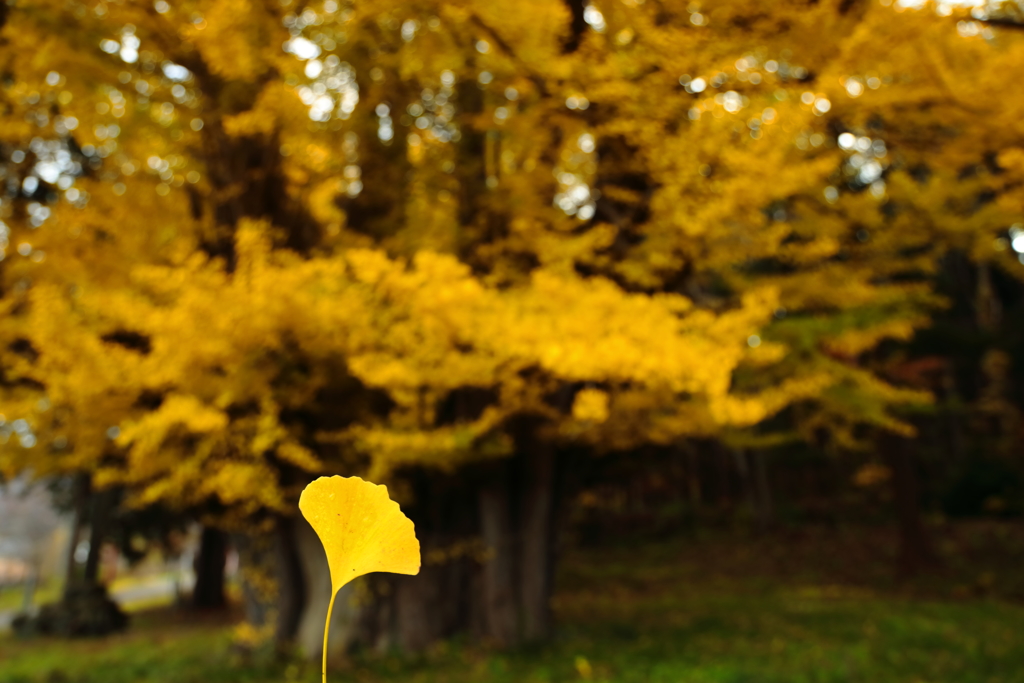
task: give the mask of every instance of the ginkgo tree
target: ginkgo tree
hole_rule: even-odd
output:
[[[380,205],[397,205],[387,181],[376,196],[364,190],[372,174],[417,167],[414,137],[408,154],[396,156],[385,146],[360,164],[359,140],[369,117],[343,125],[357,96],[352,64],[329,58],[310,62],[320,49],[293,27],[306,21],[273,5],[245,14],[230,4],[216,3],[205,14],[162,5],[104,5],[71,15],[97,46],[83,65],[71,50],[40,67],[22,41],[29,28],[61,41],[51,22],[62,10],[38,5],[17,8],[5,27],[10,69],[24,78],[9,90],[12,117],[29,116],[53,138],[33,141],[10,218],[30,257],[4,266],[10,282],[33,282],[10,296],[10,412],[32,416],[32,434],[53,452],[42,460],[31,450],[10,452],[7,468],[33,467],[39,475],[83,469],[94,472],[96,486],[124,485],[137,505],[160,503],[188,509],[220,509],[223,523],[241,524],[253,515],[288,511],[287,471],[318,472],[326,467],[316,445],[317,431],[341,422],[340,439],[381,473],[403,462],[451,465],[479,456],[481,441],[494,441],[493,456],[510,452],[500,435],[510,415],[551,412],[545,394],[563,382],[639,382],[728,404],[728,371],[747,351],[744,339],[775,306],[767,289],[721,317],[695,310],[684,297],[631,295],[612,283],[552,269],[490,282],[437,250],[459,252],[465,245],[421,242],[419,222],[461,231],[453,217],[419,210],[414,180],[405,205],[412,223],[398,232],[369,218]],[[469,422],[437,428],[432,415],[446,395],[468,386],[500,389],[497,403]],[[364,399],[371,390],[385,390],[394,406],[375,413]],[[436,102],[454,96],[455,72],[444,69]],[[373,108],[379,145],[387,142],[384,107]],[[327,87],[336,98],[337,116],[324,116]],[[344,413],[320,398],[341,391]],[[154,230],[143,230],[132,216],[154,216]],[[658,337],[630,327],[638,318],[647,321]],[[10,128],[10,144],[26,141],[24,128]],[[278,35],[271,48],[246,33]],[[52,121],[36,105],[64,107]],[[469,219],[476,220],[475,195],[465,198]],[[458,43],[462,16],[448,17]],[[464,135],[454,124],[435,139]],[[389,248],[398,259],[365,248],[377,245]],[[565,306],[581,307],[581,316],[565,316]],[[477,143],[468,125],[466,148]],[[19,226],[22,208],[33,217]],[[326,152],[332,139],[341,155]]]
[[[924,397],[890,383],[865,357],[884,339],[908,339],[940,302],[929,285],[937,256],[954,247],[1013,269],[1013,254],[992,246],[1021,209],[1013,191],[1020,182],[1018,102],[1003,97],[985,125],[972,122],[969,103],[993,99],[1001,83],[984,64],[1011,70],[1021,59],[1019,40],[974,22],[976,33],[928,9],[903,12],[875,3],[647,3],[343,2],[17,0],[2,15],[4,87],[0,131],[8,193],[3,200],[3,411],[15,438],[0,450],[4,471],[91,472],[97,486],[122,486],[136,506],[158,503],[206,515],[238,530],[259,522],[285,531],[301,486],[321,471],[368,472],[382,479],[418,466],[450,471],[466,463],[514,455],[527,471],[517,492],[500,473],[479,490],[479,527],[497,556],[485,567],[484,592],[516,599],[485,601],[491,635],[504,642],[548,633],[555,444],[575,441],[619,450],[750,427],[796,403],[807,405],[800,428],[852,433],[858,424],[905,430],[889,409]],[[880,57],[875,42],[901,47]]]

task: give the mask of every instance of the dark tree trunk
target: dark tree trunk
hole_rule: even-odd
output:
[[[495,475],[480,487],[478,496],[481,533],[485,556],[483,562],[481,588],[483,635],[504,648],[518,642],[519,630],[515,581],[515,548],[509,494],[511,483],[508,463],[504,462],[495,467]]]
[[[413,502],[402,507],[415,523],[424,562],[419,576],[368,577],[372,598],[352,620],[352,640],[380,649],[395,645],[406,651],[423,650],[438,640],[461,631],[476,634],[501,647],[512,647],[524,640],[540,640],[551,634],[551,599],[555,558],[556,502],[559,481],[554,448],[536,438],[536,421],[515,428],[516,456],[500,462],[480,463],[472,472],[454,476],[416,467],[404,473],[414,492]],[[482,553],[477,552],[476,540],[482,541]]]
[[[192,607],[203,609],[222,609],[226,603],[224,590],[225,568],[228,544],[226,533],[212,527],[204,526],[201,533],[199,551],[194,563],[196,581],[192,597]]]
[[[296,520],[292,518],[277,518],[270,533],[236,535],[232,536],[232,544],[239,554],[241,583],[247,623],[260,634],[260,643],[270,640],[279,652],[287,652],[293,648],[305,603],[306,586],[295,533]]]
[[[1002,303],[993,285],[990,266],[983,262],[978,265],[978,273],[975,297],[975,304],[976,322],[980,330],[991,331],[999,327],[1002,317]]]
[[[421,651],[445,635],[448,626],[444,606],[445,599],[458,600],[456,595],[443,595],[448,583],[446,575],[452,570],[449,564],[424,565],[419,575],[414,577],[401,576],[395,577],[395,620],[396,638],[399,646],[403,651],[412,652]]]
[[[717,476],[717,485],[716,498],[717,506],[724,512],[729,511],[733,504],[733,485],[730,466],[727,454],[721,446],[716,443],[712,443],[710,449],[715,461]]]
[[[587,3],[583,0],[565,0],[566,4],[570,11],[571,15],[570,29],[569,36],[564,45],[564,52],[569,53],[574,52],[579,48],[580,40],[587,28],[585,16],[585,11]]]
[[[750,515],[755,519],[759,521],[760,513],[755,484],[752,480],[747,451],[741,448],[732,448],[731,452],[738,476],[743,497]]]
[[[917,473],[912,452],[912,442],[890,434],[884,434],[879,437],[882,452],[892,471],[892,477],[895,508],[900,530],[899,567],[900,572],[905,575],[914,575],[935,564],[937,559],[921,516],[919,486]]]
[[[305,586],[301,560],[298,549],[295,528],[298,520],[291,518],[285,518],[277,521],[274,545],[278,591],[277,608],[278,612],[274,638],[276,646],[282,650],[290,649],[296,637],[305,604]]]
[[[396,642],[395,625],[396,621],[395,588],[394,576],[385,574],[366,576],[364,586],[369,599],[366,599],[354,621],[353,642],[373,651],[382,654],[389,652],[394,648]]]
[[[89,550],[84,570],[83,581],[84,585],[96,585],[99,581],[99,568],[102,545],[106,537],[113,500],[113,490],[106,490],[92,493],[92,507],[90,519],[90,531]]]
[[[79,541],[89,495],[89,476],[83,473],[75,476],[73,483],[73,513],[68,544],[68,551],[66,561],[63,594],[66,600],[77,582],[75,553]]]
[[[266,588],[268,581],[274,579],[273,554],[273,546],[270,539],[263,535],[249,534],[233,534],[232,539],[232,546],[238,551],[240,576],[245,618],[246,623],[256,629],[262,629],[266,627],[273,609],[273,595],[267,593]]]
[[[959,407],[963,402],[958,390],[955,371],[952,365],[947,365],[943,372],[942,382],[943,388],[943,396],[941,414],[947,433],[947,451],[951,461],[958,466],[966,460],[967,450],[962,418]]]
[[[414,492],[413,500],[403,507],[415,525],[421,548],[422,566],[417,576],[371,576],[366,584],[373,596],[355,620],[352,639],[377,649],[389,649],[392,645],[409,652],[421,651],[438,640],[469,629],[479,601],[472,591],[478,586],[473,542],[476,538],[477,502],[474,489],[465,476],[455,476],[423,468],[406,470],[405,475]]]
[[[758,524],[762,531],[769,529],[775,525],[774,503],[767,471],[766,456],[764,450],[755,450],[750,453],[753,463],[754,486],[756,494]]]
[[[476,489],[479,530],[484,552],[477,581],[472,584],[470,594],[469,621],[474,621],[481,636],[501,647],[512,647],[523,641],[538,641],[549,637],[552,627],[551,598],[553,587],[558,509],[556,505],[559,475],[554,447],[538,438],[536,420],[523,420],[511,428],[516,444],[516,455],[511,459],[483,466]]]
[[[692,514],[695,518],[699,513],[702,505],[702,489],[701,485],[699,451],[688,444],[685,448],[687,459],[687,471],[688,493]]]
[[[553,584],[554,552],[555,452],[552,446],[537,439],[535,433],[529,432],[519,448],[523,467],[521,506],[520,568],[520,592],[523,638],[528,641],[540,641],[550,636],[552,622],[550,604]]]

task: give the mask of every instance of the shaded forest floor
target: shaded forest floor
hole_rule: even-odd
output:
[[[555,606],[559,619],[559,634],[549,645],[503,654],[453,641],[418,657],[357,656],[334,669],[328,680],[367,683],[605,681],[668,683],[815,682],[1024,682],[1024,527],[1005,524],[970,524],[934,529],[943,568],[911,582],[894,578],[895,533],[887,529],[808,529],[756,537],[721,533],[662,540],[612,544],[571,553],[563,565]],[[22,641],[0,637],[0,682],[45,683],[126,682],[185,683],[319,681],[319,666],[292,662],[241,662],[230,652],[231,624],[226,620],[165,611],[139,614],[131,632],[99,641]]]

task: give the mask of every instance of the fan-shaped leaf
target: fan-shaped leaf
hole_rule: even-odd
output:
[[[390,499],[386,487],[368,482],[358,477],[320,477],[308,485],[300,495],[299,508],[320,539],[326,551],[332,582],[332,596],[329,604],[324,637],[323,678],[326,682],[327,637],[333,604],[338,590],[353,579],[372,572],[385,572],[413,575],[418,574],[420,567],[420,550],[413,523],[402,513],[397,503]]]

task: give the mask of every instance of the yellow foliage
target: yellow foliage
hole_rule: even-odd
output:
[[[605,422],[608,418],[609,414],[608,404],[609,400],[607,393],[596,389],[587,388],[578,392],[574,400],[572,411],[573,417],[578,420],[599,423]]]
[[[185,27],[182,32],[196,47],[211,71],[227,80],[251,81],[263,74],[267,68],[266,60],[262,54],[271,36],[278,38],[284,35],[283,31],[271,24],[272,16],[266,16],[252,0],[210,0],[205,3],[204,12],[191,27]]]
[[[542,416],[550,437],[621,449],[751,427],[793,404],[802,405],[800,432],[824,428],[851,443],[857,424],[906,431],[891,410],[928,397],[882,381],[865,359],[885,339],[907,340],[943,302],[932,285],[939,257],[953,249],[1022,275],[1012,250],[992,247],[1008,226],[1020,221],[1024,99],[1005,92],[1005,77],[1024,66],[1024,38],[1011,31],[961,35],[966,15],[833,2],[728,0],[691,12],[686,3],[591,3],[590,22],[574,37],[568,5],[555,2],[397,2],[289,6],[245,0],[205,0],[184,4],[129,0],[82,9],[59,0],[11,4],[0,33],[5,84],[0,96],[0,142],[26,157],[3,166],[10,193],[0,203],[0,363],[4,420],[25,419],[33,437],[0,444],[0,471],[95,472],[98,484],[127,486],[133,502],[196,508],[213,499],[240,515],[288,509],[296,494],[278,478],[283,466],[311,473],[364,467],[383,476],[401,463],[445,467],[511,452],[506,425],[519,414]],[[489,397],[478,409],[450,416],[443,406],[467,388]],[[572,403],[551,399],[581,386]]]

